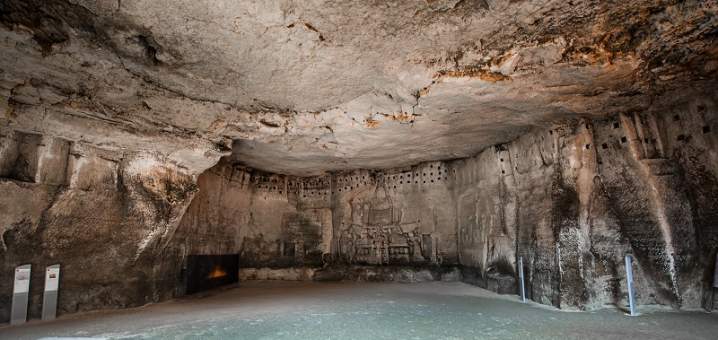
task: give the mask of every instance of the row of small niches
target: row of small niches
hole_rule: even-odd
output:
[[[302,197],[306,197],[308,196],[312,197],[317,196],[321,197],[329,195],[329,191],[321,190],[323,191],[313,191],[315,190],[308,191],[297,188],[296,187],[293,191],[288,189],[288,193],[301,194]],[[336,191],[331,192],[332,194],[344,192],[349,192],[356,189],[360,189],[360,185],[352,186],[339,187]],[[276,186],[270,188],[267,186],[261,186],[257,189],[262,189],[270,191],[277,191],[278,194],[283,194],[283,190],[277,190]],[[434,183],[442,180],[440,176],[436,181],[434,179],[426,180],[421,180],[422,184],[430,183]],[[400,185],[405,183],[405,181],[400,180],[399,183]],[[406,184],[411,184],[411,181],[407,181],[406,180]],[[418,184],[420,181],[414,181],[414,184]],[[397,186],[396,184],[392,186],[395,190]],[[448,177],[443,177],[445,181]]]
[[[692,140],[692,136],[689,134],[678,134],[676,137],[676,141],[688,143]],[[703,134],[707,134],[711,133],[711,129],[710,125],[702,125],[699,131]],[[656,138],[643,138],[643,144],[656,144],[657,142]],[[621,144],[625,144],[629,141],[625,135],[619,138]],[[681,119],[680,115],[675,115],[671,118],[675,122],[680,121]],[[614,120],[613,125],[613,129],[617,129],[620,127],[620,123]],[[609,144],[604,142],[601,146],[602,149],[609,149]],[[586,143],[585,148],[590,149],[591,145]],[[640,139],[637,140],[641,141]]]
[[[412,184],[410,183],[419,184],[420,182],[423,184],[437,182],[443,180],[448,180],[448,172],[446,168],[439,165],[435,169],[434,165],[430,165],[428,169],[424,169],[421,171],[408,172],[390,175],[386,175],[385,178],[388,182],[393,182],[393,184]]]
[[[292,188],[287,191],[297,194],[301,193],[303,197],[312,196],[327,196],[330,191],[321,191],[317,192],[313,190],[309,191],[305,190],[310,188]],[[445,177],[441,177],[442,172],[437,174],[441,175],[435,178],[427,178],[421,179],[422,184],[439,182],[439,181],[449,179],[444,170],[443,175]],[[359,184],[341,187],[331,194],[338,192],[348,192],[359,188],[363,185],[367,185],[367,182],[363,182]],[[398,175],[398,185],[407,184],[412,184],[410,173],[406,181],[403,179],[403,175]],[[280,194],[283,194],[283,190],[277,190],[276,186],[271,187],[263,185],[256,188],[272,191],[276,191]],[[414,180],[413,184],[419,184],[419,180]],[[392,188],[397,188],[397,182],[395,182]]]
[[[378,176],[380,180],[376,178],[377,176],[355,176],[337,177],[337,183],[346,184],[337,190],[340,192],[353,190],[361,185],[374,184],[381,181],[390,182],[397,184],[415,184],[424,183],[434,183],[443,180],[448,180],[448,172],[445,167],[430,165],[429,168],[422,171],[410,172],[406,172],[398,174]],[[330,179],[316,179],[305,181],[287,181],[287,190],[291,192],[298,192],[302,190],[320,189],[327,188],[330,182]],[[259,184],[258,189],[266,189],[273,191],[277,191],[277,185],[269,186],[269,184],[279,184],[284,182],[284,180],[277,180],[277,178],[271,178],[264,176],[251,177],[250,183]],[[281,189],[278,193],[282,193]]]

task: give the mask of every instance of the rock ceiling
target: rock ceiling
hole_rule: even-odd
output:
[[[236,161],[260,169],[289,174],[310,175],[332,170],[404,166],[423,161],[467,157],[491,145],[507,142],[530,129],[562,118],[605,115],[634,110],[662,110],[687,95],[714,95],[718,55],[715,1],[504,1],[482,0],[347,1],[121,0],[5,0],[0,3],[0,111],[0,127],[35,131],[83,141],[108,149],[141,149],[178,154],[175,158],[187,160],[203,150],[225,152],[231,147]]]

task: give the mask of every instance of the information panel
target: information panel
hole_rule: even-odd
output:
[[[28,266],[23,266],[16,268],[15,273],[15,279],[13,292],[14,294],[21,293],[29,293],[29,287],[31,271],[30,265],[26,265]]]
[[[50,320],[56,317],[58,293],[60,276],[60,264],[46,267],[45,284],[45,289],[43,297],[43,301],[42,320]]]
[[[27,318],[28,299],[29,295],[31,272],[31,265],[24,265],[16,268],[15,271],[12,302],[11,313],[11,324],[18,324],[26,322]]]
[[[53,265],[46,268],[45,289],[45,291],[57,291],[59,286],[60,269],[60,265]]]

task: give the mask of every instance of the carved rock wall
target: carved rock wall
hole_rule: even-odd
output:
[[[34,264],[31,317],[39,315],[43,266],[56,263],[64,265],[60,307],[62,313],[101,308],[133,306],[182,294],[181,275],[184,258],[190,254],[240,253],[242,267],[258,270],[245,278],[277,275],[261,268],[290,268],[296,279],[315,278],[381,279],[382,275],[398,280],[458,278],[457,273],[439,268],[461,266],[464,280],[504,293],[516,292],[516,257],[524,257],[530,299],[564,308],[590,309],[607,304],[625,303],[624,254],[634,254],[638,301],[692,309],[706,305],[717,246],[718,166],[716,106],[709,100],[693,100],[668,112],[620,114],[612,118],[566,122],[547,130],[535,130],[512,142],[489,149],[472,158],[384,170],[359,170],[306,178],[271,174],[232,164],[228,157],[203,174],[211,156],[205,155],[204,161],[180,164],[159,153],[99,148],[83,142],[35,132],[3,131],[0,147],[1,224],[0,271],[8,278],[18,263]],[[10,280],[0,281],[0,319],[9,318]]]
[[[0,322],[9,320],[14,267],[28,262],[33,265],[31,285],[30,318],[38,318],[41,311],[45,265],[62,264],[59,312],[64,313],[97,309],[135,306],[173,296],[182,258],[167,249],[182,216],[197,190],[196,177],[201,168],[190,169],[170,162],[160,154],[108,151],[76,141],[40,134],[10,131],[0,137],[0,278]]]
[[[564,308],[590,309],[609,304],[626,303],[624,255],[634,255],[638,302],[664,304],[688,309],[706,306],[717,245],[718,167],[716,145],[716,108],[710,100],[692,100],[667,112],[622,114],[604,119],[567,121],[546,130],[537,129],[512,142],[493,147],[472,158],[378,171],[360,170],[315,177],[296,177],[264,173],[241,166],[233,166],[229,158],[199,178],[200,192],[185,216],[178,233],[187,235],[183,252],[240,252],[244,268],[296,268],[326,265],[461,265],[463,280],[503,293],[516,293],[516,263],[519,256],[524,258],[529,298]],[[294,279],[318,278],[317,273],[306,274],[304,268]],[[331,275],[342,277],[346,271],[333,270]],[[281,276],[277,273],[264,272],[260,277]],[[201,231],[216,230],[206,236],[198,237]],[[253,270],[246,277],[259,277]]]
[[[631,251],[637,258],[639,301],[692,307],[704,304],[716,243],[717,202],[715,105],[703,98],[715,98],[717,65],[716,1],[453,1],[300,1],[290,2],[173,0],[169,1],[5,0],[0,2],[0,275],[5,279],[16,264],[33,263],[36,275],[45,264],[63,264],[60,303],[63,312],[140,304],[180,293],[179,279],[185,255],[201,253],[240,253],[244,266],[307,268],[325,264],[425,266],[462,264],[464,279],[501,292],[515,292],[515,262],[518,255],[527,259],[530,295],[535,300],[565,307],[592,308],[624,297],[622,256]],[[274,175],[223,163],[196,179],[230,152],[232,160],[254,168],[305,177]],[[0,280],[0,321],[8,319],[9,280]],[[591,120],[547,128],[555,120],[604,117],[613,112],[631,112],[609,120]],[[34,277],[32,315],[37,315],[41,279]]]
[[[453,201],[446,164],[441,162],[427,163],[413,167],[383,171],[370,171],[362,170],[315,177],[299,177],[270,174],[239,166],[234,166],[225,160],[199,177],[200,192],[194,200],[180,225],[178,246],[183,253],[237,253],[241,255],[240,265],[245,268],[311,266],[320,266],[326,264],[353,264],[360,265],[457,264]]]
[[[271,174],[233,167],[225,162],[221,163],[199,176],[198,184],[201,190],[190,206],[179,227],[176,247],[184,253],[203,254],[217,254],[240,253],[242,257],[241,263],[242,267],[261,266],[279,267],[298,265],[317,265],[321,263],[322,247],[322,233],[324,229],[331,226],[331,217],[327,214],[330,203],[312,199],[313,205],[308,206],[306,197],[301,198],[304,203],[301,207],[297,204],[302,194],[295,192],[289,194],[285,176]],[[302,252],[295,252],[295,243],[305,246]]]
[[[456,180],[459,252],[466,278],[485,286],[503,276],[515,277],[517,256],[524,257],[529,297],[542,303],[568,308],[590,309],[607,304],[626,303],[624,254],[633,254],[637,264],[634,268],[639,302],[666,304],[676,307],[699,308],[707,303],[718,240],[718,218],[714,210],[718,203],[718,155],[716,147],[716,107],[708,100],[693,100],[669,112],[623,114],[608,119],[580,121],[559,125],[549,130],[532,132],[512,142],[484,151],[476,157],[451,163]]]

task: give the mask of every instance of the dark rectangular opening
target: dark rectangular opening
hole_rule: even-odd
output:
[[[4,165],[0,171],[0,177],[5,177],[20,181],[34,183],[38,168],[38,151],[42,143],[42,136],[38,134],[20,132],[15,130],[15,135],[12,140],[6,140],[10,147],[6,152],[7,159],[0,159],[0,165]]]
[[[191,255],[187,257],[186,286],[186,294],[191,294],[238,282],[239,258],[238,254],[230,254],[228,255]]]

